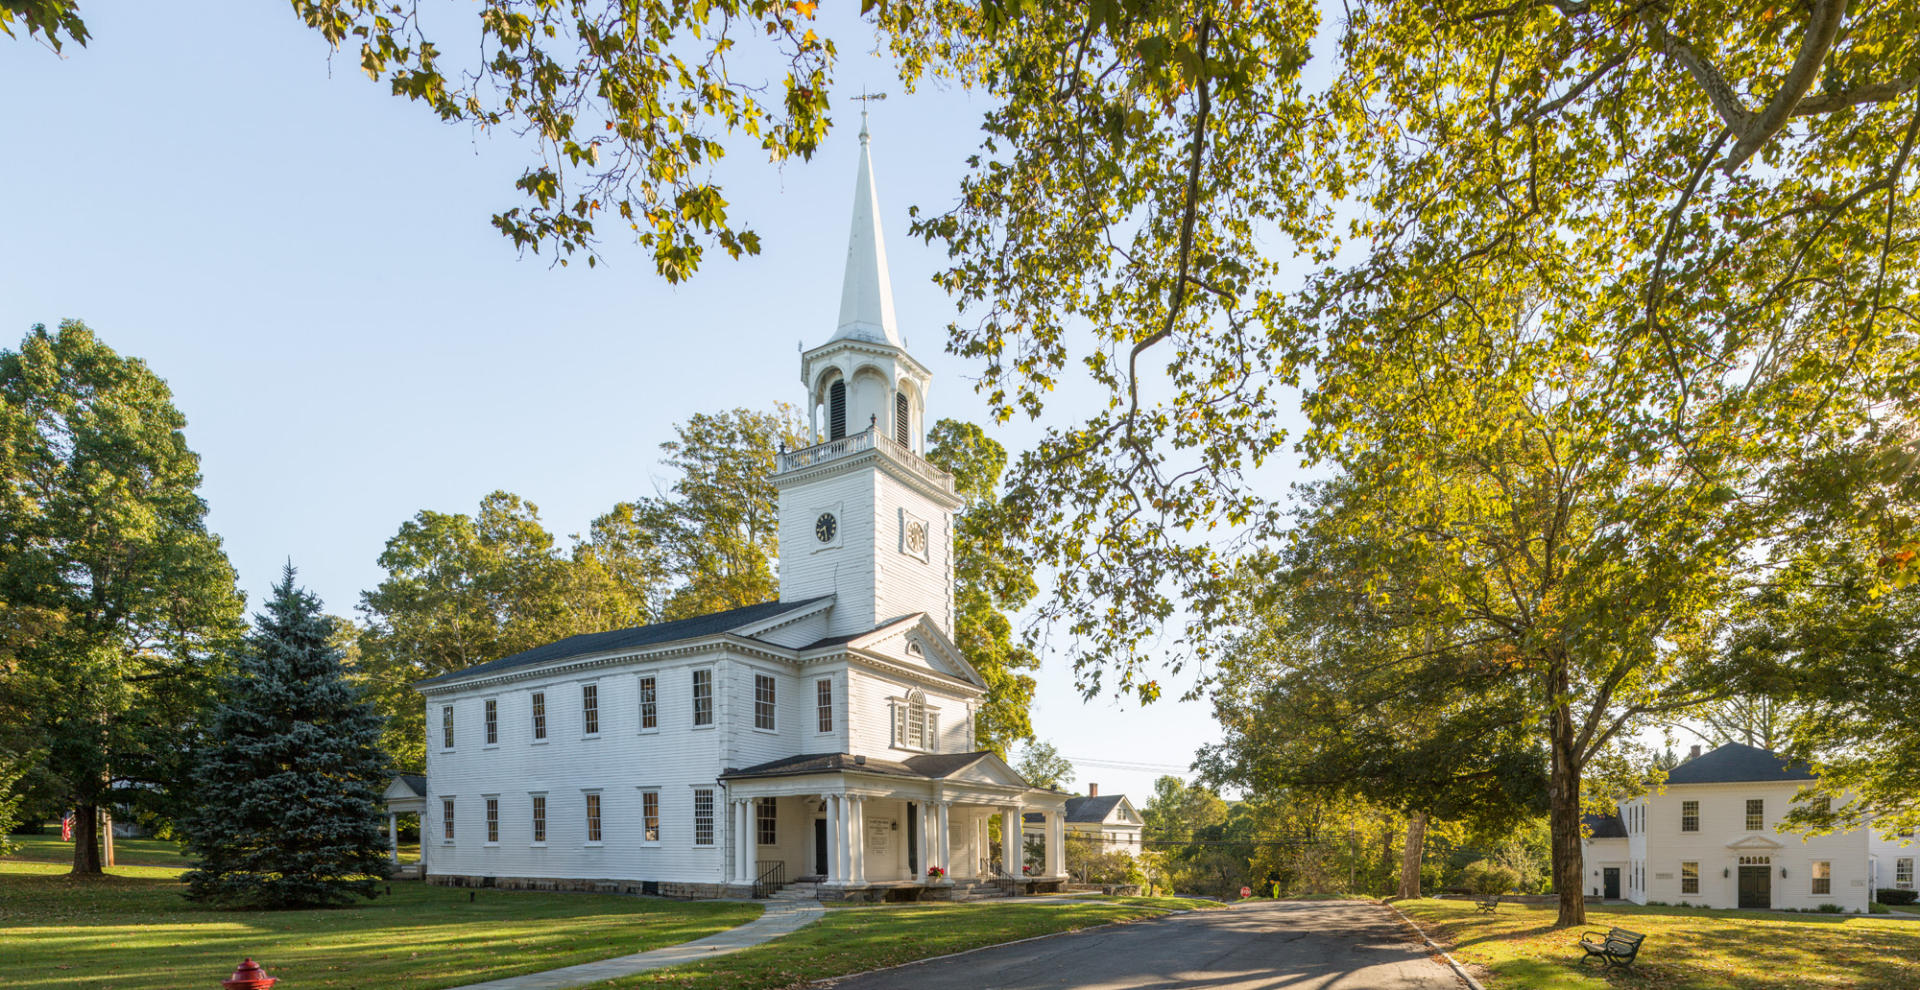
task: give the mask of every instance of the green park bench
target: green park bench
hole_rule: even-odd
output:
[[[1608,966],[1630,967],[1647,936],[1616,927],[1606,932],[1590,931],[1584,932],[1578,944],[1587,952],[1580,962],[1585,963],[1589,958],[1599,957]],[[1592,936],[1602,936],[1596,941]]]
[[[1493,913],[1500,903],[1501,895],[1495,894],[1475,897],[1475,905],[1481,913]]]

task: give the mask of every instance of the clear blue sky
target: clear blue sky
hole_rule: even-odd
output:
[[[656,448],[689,413],[801,400],[796,347],[828,338],[836,318],[856,152],[857,113],[841,98],[833,137],[816,161],[775,171],[744,148],[725,172],[734,215],[751,219],[764,238],[764,254],[738,263],[715,256],[688,285],[666,286],[640,250],[617,236],[604,247],[610,266],[551,268],[547,256],[519,257],[487,223],[493,211],[520,204],[510,183],[530,158],[525,144],[441,123],[362,76],[350,55],[336,57],[280,3],[225,4],[199,14],[171,4],[85,3],[94,41],[56,56],[35,44],[1,41],[0,170],[0,343],[12,348],[33,323],[83,318],[116,350],[143,358],[170,383],[203,466],[211,518],[255,603],[288,557],[333,612],[346,615],[382,575],[375,558],[400,523],[418,510],[471,511],[486,492],[506,488],[536,502],[548,527],[564,539],[616,501],[649,493],[663,480]],[[838,91],[892,90],[873,115],[874,153],[900,320],[912,352],[936,371],[929,414],[988,422],[967,378],[978,371],[943,351],[952,304],[930,281],[944,256],[906,236],[908,206],[938,209],[953,199],[965,157],[977,145],[980,104],[951,91],[904,95],[859,28],[830,22],[844,54]],[[1162,702],[1141,711],[1104,699],[1082,704],[1062,657],[1047,656],[1035,719],[1040,734],[1078,759],[1180,767],[1217,732],[1204,705]],[[1155,772],[1083,767],[1078,779],[1145,799]],[[1034,425],[989,429],[1013,451],[1033,440]]]

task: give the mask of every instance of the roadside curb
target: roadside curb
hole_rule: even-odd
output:
[[[1419,936],[1428,948],[1439,955],[1472,990],[1487,990],[1482,984],[1465,970],[1463,966],[1429,937],[1419,925],[1401,911],[1393,904],[1383,900],[1379,902],[1388,908]]]
[[[878,973],[882,973],[965,956],[984,951],[1056,938],[1069,935],[1076,935],[1148,921],[1174,917],[1195,913],[1202,909],[1183,909],[1136,919],[1109,922],[1077,929],[1066,930],[1009,941],[990,944],[936,956],[928,957],[862,971],[825,977],[810,981],[803,985],[814,988],[827,988],[843,981]]]

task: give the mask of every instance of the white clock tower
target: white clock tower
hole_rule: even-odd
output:
[[[812,446],[782,454],[774,481],[780,492],[780,598],[785,601],[835,594],[828,635],[856,635],[894,618],[924,611],[950,638],[953,624],[952,519],[960,504],[951,475],[924,460],[925,404],[932,375],[905,350],[895,317],[864,113],[860,154],[838,327],[830,340],[801,354],[801,381],[806,389]]]

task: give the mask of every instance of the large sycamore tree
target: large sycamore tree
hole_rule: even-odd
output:
[[[1814,468],[1869,455],[1868,438],[1907,438],[1915,362],[1915,208],[1912,153],[1920,125],[1920,14],[1897,6],[1624,3],[1494,0],[1485,4],[1351,3],[1327,26],[1315,5],[1115,3],[1069,8],[938,6],[950,16],[907,18],[908,4],[879,7],[910,67],[952,72],[1002,97],[956,207],[920,222],[956,259],[944,283],[971,307],[952,344],[984,365],[983,387],[1003,415],[1044,415],[1057,426],[1013,470],[1009,488],[1029,513],[1022,525],[1055,578],[1042,612],[1073,632],[1084,680],[1158,696],[1168,662],[1208,661],[1234,639],[1236,560],[1247,548],[1281,546],[1293,521],[1274,475],[1289,452],[1354,479],[1382,503],[1369,523],[1408,533],[1425,503],[1478,519],[1468,530],[1437,532],[1478,571],[1421,592],[1454,609],[1473,587],[1504,589],[1510,671],[1543,691],[1533,717],[1548,753],[1562,924],[1580,924],[1576,799],[1580,768],[1598,734],[1690,700],[1691,666],[1714,662],[1713,608],[1768,573],[1776,548],[1802,537],[1793,505]],[[1828,500],[1891,580],[1910,565],[1912,503]],[[1051,389],[1068,376],[1092,376],[1104,400],[1071,423]],[[1286,432],[1296,388],[1306,431]],[[1179,648],[1164,645],[1167,622],[1181,624]]]
[[[184,422],[165,383],[141,361],[116,354],[79,321],[66,321],[55,331],[36,325],[16,351],[0,352],[0,625],[4,626],[0,711],[10,714],[4,737],[33,755],[34,787],[76,811],[73,874],[101,874],[96,815],[118,783],[169,791],[183,782],[187,741],[223,667],[222,654],[239,636],[242,601],[219,540],[206,527],[198,457],[185,445]]]

